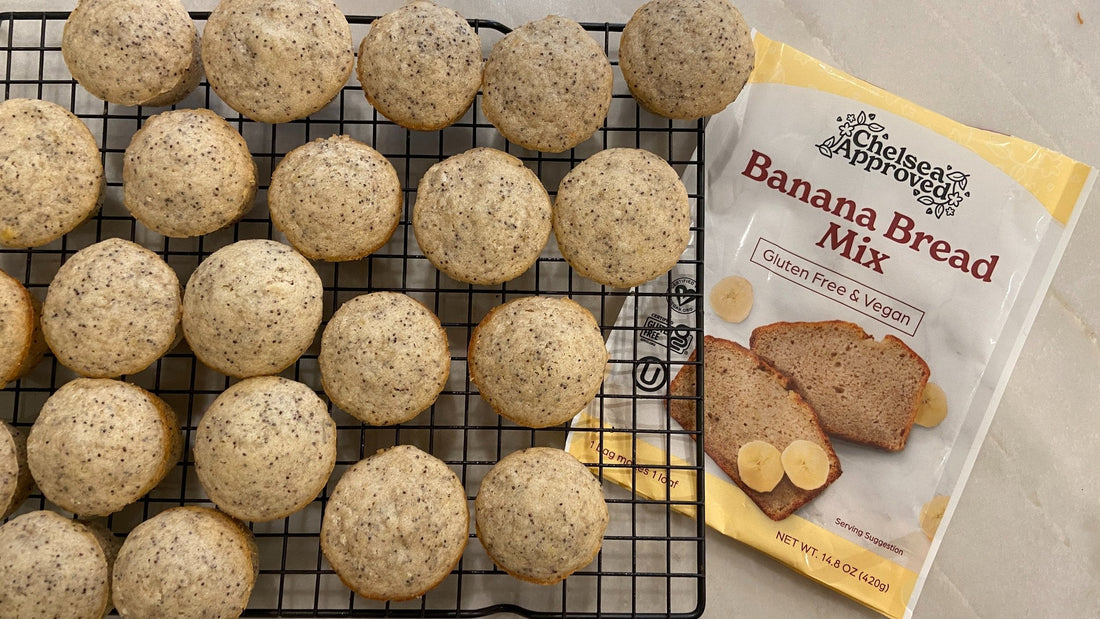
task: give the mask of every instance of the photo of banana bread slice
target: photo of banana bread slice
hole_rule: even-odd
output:
[[[841,475],[841,466],[829,440],[819,425],[814,409],[790,386],[789,380],[751,351],[733,341],[707,336],[704,340],[705,420],[704,450],[770,519],[778,521],[784,519],[818,495]],[[738,471],[737,456],[742,445],[755,440],[767,441],[781,451],[796,440],[807,440],[820,445],[827,455],[830,469],[823,485],[813,490],[805,490],[795,486],[786,475],[771,492],[757,492],[744,483]],[[696,402],[688,398],[696,393],[697,365],[688,364],[682,367],[670,385],[669,415],[689,431],[696,428]],[[695,362],[694,352],[688,362]]]
[[[836,320],[819,322],[778,322],[755,328],[750,339],[750,348],[790,378],[794,386],[818,413],[823,429],[831,436],[891,451],[901,451],[906,445],[930,372],[924,360],[901,340],[889,334],[878,341],[854,323]]]

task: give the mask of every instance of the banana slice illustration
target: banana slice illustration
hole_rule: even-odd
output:
[[[946,495],[937,495],[929,501],[922,507],[919,517],[920,527],[929,540],[933,538],[940,523],[944,515],[950,497]]]
[[[947,413],[947,399],[944,390],[937,384],[928,382],[923,390],[915,421],[918,425],[931,428],[936,426],[943,421]]]
[[[830,467],[828,457],[824,449],[815,442],[800,439],[791,442],[783,451],[781,457],[782,466],[788,477],[795,486],[805,490],[812,490],[821,487],[827,480]]]
[[[718,281],[711,290],[710,299],[710,304],[713,310],[722,320],[733,323],[739,323],[747,317],[753,305],[753,289],[751,283],[743,277],[737,276],[728,276]]]
[[[783,478],[784,471],[779,450],[773,445],[764,441],[754,440],[743,444],[738,451],[737,460],[738,473],[742,481],[750,488],[758,492],[771,492]]]

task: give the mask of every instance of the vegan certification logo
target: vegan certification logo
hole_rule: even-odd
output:
[[[870,173],[877,173],[909,187],[917,202],[925,207],[925,213],[939,219],[955,215],[965,199],[970,196],[967,186],[970,175],[949,165],[941,165],[922,158],[905,146],[896,146],[890,143],[890,137],[885,126],[876,120],[876,114],[860,111],[835,118],[838,124],[837,131],[815,146],[822,155],[828,158],[841,157],[851,165]]]
[[[679,277],[672,281],[669,287],[670,301],[669,299],[670,308],[675,312],[681,314],[694,314],[697,294],[695,279],[688,277]]]

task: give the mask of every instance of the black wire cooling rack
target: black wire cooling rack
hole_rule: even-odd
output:
[[[163,108],[126,107],[103,103],[76,85],[61,58],[60,40],[67,13],[0,13],[0,87],[5,100],[18,97],[47,99],[68,108],[90,127],[100,146],[108,182],[102,208],[92,219],[58,241],[30,250],[0,249],[0,266],[41,300],[59,264],[83,247],[112,236],[134,240],[160,254],[185,282],[200,261],[224,245],[245,238],[282,238],[267,216],[265,195],[272,169],[289,150],[315,138],[344,133],[374,146],[394,164],[404,187],[405,212],[390,242],[367,259],[343,263],[314,262],[325,284],[325,320],[346,300],[369,291],[392,290],[407,293],[434,310],[447,330],[452,349],[451,378],[435,406],[409,422],[388,428],[367,427],[331,406],[338,428],[338,463],[327,488],[311,505],[284,520],[251,524],[260,549],[260,573],[246,616],[308,616],[473,617],[505,612],[534,617],[698,617],[705,605],[702,441],[695,441],[694,459],[686,465],[670,458],[645,468],[665,474],[686,469],[696,481],[692,499],[647,499],[604,478],[613,470],[637,480],[636,451],[627,459],[600,456],[590,465],[604,483],[611,519],[599,557],[589,566],[553,587],[526,584],[495,568],[472,533],[461,563],[441,585],[418,600],[384,604],[357,597],[342,585],[319,551],[319,524],[329,494],[343,470],[366,455],[395,444],[414,444],[446,461],[465,484],[471,508],[481,478],[502,455],[533,445],[563,446],[568,426],[534,430],[504,422],[483,402],[467,376],[465,347],[473,328],[489,309],[509,299],[536,294],[569,296],[592,311],[607,334],[626,329],[635,343],[630,355],[612,353],[612,369],[656,368],[667,378],[673,369],[672,352],[639,360],[637,335],[670,342],[675,328],[697,343],[702,339],[701,260],[683,259],[677,269],[694,274],[695,287],[666,274],[656,282],[666,292],[644,293],[602,287],[573,273],[552,242],[528,273],[501,286],[472,286],[451,280],[434,269],[416,247],[409,216],[419,178],[434,162],[476,146],[494,146],[518,156],[538,174],[552,195],[564,173],[596,151],[616,146],[645,148],[665,157],[680,171],[692,172],[688,188],[694,213],[695,255],[703,255],[703,122],[668,121],[639,110],[616,69],[615,93],[606,125],[590,140],[559,155],[536,153],[507,144],[479,111],[480,98],[456,125],[435,133],[410,132],[381,117],[368,105],[354,76],[335,101],[307,119],[279,125],[256,123],[240,116],[218,99],[205,82],[176,108],[206,107],[220,113],[245,136],[259,170],[260,188],[254,209],[235,226],[195,239],[168,239],[137,224],[121,204],[122,155],[134,131]],[[124,378],[158,394],[177,411],[188,448],[171,474],[145,498],[110,517],[106,524],[120,536],[163,509],[184,504],[210,504],[197,481],[189,449],[201,414],[231,380],[201,365],[183,343],[146,371]],[[0,417],[27,431],[48,395],[75,376],[49,355],[27,377],[0,389]],[[624,395],[601,390],[592,412],[603,421],[605,405],[627,403],[636,413],[639,402],[665,399],[665,391],[634,388]],[[699,436],[679,429],[610,428],[601,423],[600,439],[646,437],[664,445],[679,435]],[[310,384],[321,395],[316,343],[284,376]],[[615,66],[621,24],[582,24],[603,47]],[[474,20],[486,51],[509,30],[497,22]],[[621,319],[618,308],[646,297],[664,299],[665,316],[640,313],[635,302]],[[356,44],[365,35],[372,17],[348,16]],[[38,509],[59,510],[36,492],[15,515]],[[686,328],[669,326],[683,321],[684,307],[691,307]],[[193,13],[200,28],[209,14]],[[694,511],[696,520],[678,514]]]

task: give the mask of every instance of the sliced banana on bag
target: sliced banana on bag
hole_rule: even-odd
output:
[[[749,314],[753,304],[753,289],[751,283],[743,277],[737,276],[727,276],[716,283],[711,290],[710,299],[710,305],[714,311],[722,320],[733,323],[742,322]]]
[[[918,425],[931,428],[936,426],[943,421],[947,413],[947,400],[945,392],[938,384],[928,382],[923,390],[915,421]]]
[[[781,459],[782,467],[793,484],[801,489],[808,490],[816,489],[824,485],[828,478],[830,467],[828,456],[823,448],[815,442],[800,439],[791,442],[782,452]]]
[[[764,441],[754,440],[743,444],[738,451],[737,460],[738,473],[742,481],[750,488],[758,492],[771,492],[783,478],[784,472],[780,451],[773,445]]]
[[[919,517],[920,527],[929,540],[933,538],[944,515],[950,497],[946,495],[937,495],[922,507]]]

